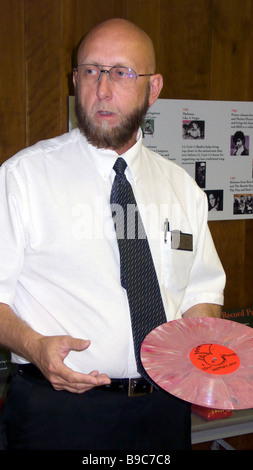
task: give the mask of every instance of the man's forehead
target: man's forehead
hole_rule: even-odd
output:
[[[122,45],[122,48],[119,42],[115,48],[112,44],[111,48],[106,40],[101,43],[96,43],[94,42],[87,47],[84,48],[80,55],[80,59],[87,63],[96,63],[102,65],[128,65],[129,61],[132,65],[139,62],[139,54],[136,53],[136,48],[127,48]]]
[[[152,48],[145,36],[138,32],[138,30],[133,30],[131,35],[131,28],[111,28],[104,26],[97,29],[88,34],[81,44],[79,49],[78,58],[79,63],[90,61],[99,63],[102,65],[124,65],[133,67],[138,65],[145,66],[146,62],[154,61]]]

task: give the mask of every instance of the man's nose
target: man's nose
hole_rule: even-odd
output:
[[[101,70],[101,73],[98,81],[97,88],[97,95],[99,98],[100,99],[105,99],[110,98],[112,94],[110,77],[109,76],[109,71],[105,70]]]

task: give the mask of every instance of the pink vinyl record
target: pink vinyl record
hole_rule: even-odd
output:
[[[197,317],[195,318],[184,318],[166,323],[161,325],[148,334],[142,344],[141,351],[141,358],[144,368],[154,382],[169,393],[193,404],[218,409],[244,409],[253,408],[253,329],[245,325],[233,321],[210,317]]]

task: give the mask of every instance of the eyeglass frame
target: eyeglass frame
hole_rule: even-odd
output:
[[[139,77],[147,76],[151,76],[156,75],[152,73],[148,74],[137,74],[135,70],[130,67],[122,66],[118,65],[112,66],[93,64],[83,63],[85,64],[80,64],[73,68],[73,72],[78,72],[78,68],[84,66],[92,66],[97,67],[100,71],[100,73],[97,81],[99,82],[101,80],[102,74],[103,73],[107,73],[110,81],[112,81],[110,75],[110,71],[115,68],[121,68],[126,69],[133,72],[135,76],[135,81]],[[104,67],[110,67],[109,70],[103,69],[101,68]]]

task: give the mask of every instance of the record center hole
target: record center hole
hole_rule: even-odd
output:
[[[212,360],[213,362],[217,361],[217,358],[213,358]]]

